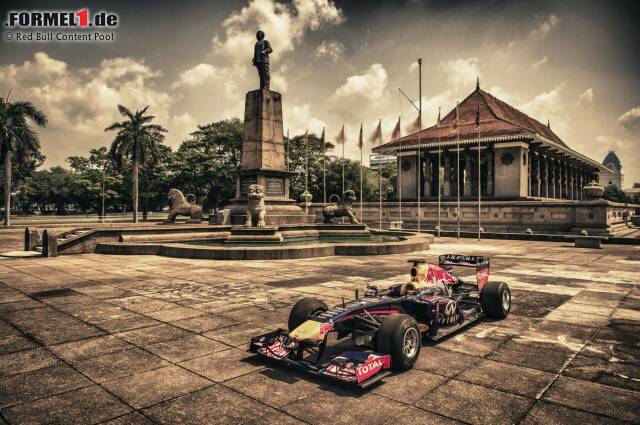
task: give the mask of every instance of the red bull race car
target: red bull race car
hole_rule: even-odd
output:
[[[422,259],[411,259],[410,279],[406,282],[392,285],[385,289],[369,285],[363,297],[355,290],[355,299],[330,308],[323,301],[313,298],[303,298],[293,306],[288,321],[288,330],[281,329],[251,338],[249,351],[265,357],[303,370],[316,375],[365,388],[390,374],[392,370],[406,370],[412,367],[419,355],[423,337],[437,340],[484,318],[505,319],[511,308],[511,293],[506,283],[489,280],[489,257],[450,254],[440,256],[438,265],[428,263]],[[336,333],[338,340],[350,336],[356,348],[331,354],[327,347],[329,333]],[[475,281],[464,279],[452,273],[454,267],[467,267],[476,269]]]

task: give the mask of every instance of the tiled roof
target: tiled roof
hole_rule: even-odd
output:
[[[564,147],[568,147],[550,128],[490,94],[482,90],[478,87],[458,105],[460,141],[478,140],[478,130],[475,125],[476,113],[479,103],[480,107],[480,138],[506,138],[531,137],[535,133]],[[421,145],[426,146],[440,142],[457,141],[456,111],[454,107],[441,121],[441,123],[390,142],[377,149],[383,150],[395,147],[416,145],[419,138]]]

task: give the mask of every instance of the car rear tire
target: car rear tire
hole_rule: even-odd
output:
[[[296,303],[289,314],[288,325],[289,331],[292,331],[305,322],[314,314],[321,311],[327,311],[328,309],[327,305],[322,301],[315,298],[303,298]]]
[[[484,287],[480,296],[481,305],[486,316],[490,318],[498,319],[502,319],[506,318],[510,310],[511,304],[511,296],[509,288],[507,284],[502,282],[489,281]]]
[[[392,368],[396,370],[406,370],[411,368],[417,359],[419,355],[421,347],[421,333],[419,329],[418,324],[414,318],[405,314],[394,314],[385,318],[377,332],[375,339],[375,348],[378,353],[391,355],[391,360]]]

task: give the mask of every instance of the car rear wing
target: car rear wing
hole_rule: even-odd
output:
[[[476,281],[480,291],[481,291],[488,281],[489,277],[490,263],[490,258],[483,256],[473,256],[454,254],[447,254],[439,256],[439,266],[441,267],[454,266],[476,268]]]

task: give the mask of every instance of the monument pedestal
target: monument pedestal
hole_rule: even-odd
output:
[[[276,225],[311,223],[315,222],[315,217],[306,215],[303,209],[296,204],[295,200],[289,198],[289,177],[294,174],[287,169],[286,161],[282,115],[282,99],[280,93],[264,89],[247,92],[245,103],[244,131],[241,163],[236,182],[236,194],[228,208],[231,210],[231,224],[244,224],[247,207],[247,188],[253,184],[259,184],[264,188],[266,212],[266,223],[270,226]]]

